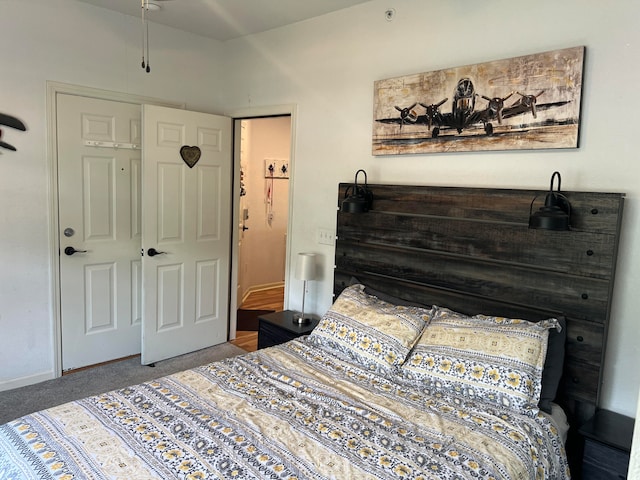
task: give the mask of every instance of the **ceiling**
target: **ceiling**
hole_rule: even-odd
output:
[[[161,7],[156,11],[146,10],[145,14],[150,21],[222,41],[265,31],[353,6],[371,0],[144,0]],[[136,17],[141,17],[141,0],[78,0],[86,3]]]

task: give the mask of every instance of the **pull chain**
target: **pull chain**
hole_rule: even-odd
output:
[[[146,64],[145,63],[145,6],[144,4],[145,0],[141,0],[141,21],[142,19],[141,28],[142,26],[141,33],[142,56],[141,69],[145,69]]]
[[[150,63],[149,42],[149,25],[147,20],[146,25],[146,47],[147,47],[146,52],[147,62],[146,71],[148,74],[151,70],[150,67]]]
[[[141,68],[147,72],[150,72],[149,38],[149,29],[148,22],[145,17],[145,12],[148,8],[148,0],[141,0],[141,11],[142,29],[141,33],[142,43],[142,57]],[[146,51],[146,63],[145,60],[145,49]]]

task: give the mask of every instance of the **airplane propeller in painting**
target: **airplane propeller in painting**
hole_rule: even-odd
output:
[[[417,104],[417,102],[411,105],[410,107],[402,108],[395,106],[395,109],[400,112],[400,129],[405,124],[415,124],[418,117],[416,113],[413,109]]]
[[[544,89],[536,95],[526,95],[519,92],[515,92],[522,97],[511,106],[514,107],[518,105],[522,105],[530,110],[534,118],[537,118],[537,114],[536,109],[537,98],[544,93]]]
[[[449,98],[445,98],[438,103],[429,105],[422,103],[419,104],[426,109],[425,116],[426,116],[428,129],[430,132],[434,119],[438,124],[442,124],[441,118],[442,120],[441,114],[439,109]]]
[[[513,91],[504,97],[496,97],[490,98],[484,95],[480,96],[488,102],[487,112],[489,117],[495,116],[497,119],[499,124],[502,124],[502,114],[504,107],[504,102],[513,95]]]

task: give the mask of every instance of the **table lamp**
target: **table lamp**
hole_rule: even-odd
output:
[[[309,322],[311,318],[305,318],[305,300],[307,285],[307,281],[316,279],[316,265],[315,260],[316,254],[312,253],[299,253],[296,266],[295,277],[300,280],[303,280],[304,284],[302,303],[302,310],[299,316],[295,315],[293,321],[299,324],[304,324]]]

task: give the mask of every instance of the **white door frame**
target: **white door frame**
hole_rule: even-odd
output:
[[[234,124],[233,134],[234,138],[233,166],[234,170],[233,177],[232,245],[231,259],[229,339],[235,339],[236,335],[238,300],[237,294],[239,251],[238,252],[239,232],[238,226],[240,221],[239,205],[240,191],[240,132],[238,126],[239,120],[282,115],[289,115],[291,119],[290,153],[289,164],[289,188],[287,234],[285,258],[285,272],[284,309],[288,309],[289,302],[288,279],[292,262],[291,243],[292,236],[291,231],[293,212],[293,202],[295,186],[295,148],[296,140],[297,104],[285,104],[281,105],[258,107],[252,107],[228,111],[223,114],[232,117]]]
[[[57,129],[57,106],[56,97],[58,93],[137,104],[150,104],[178,108],[185,108],[185,104],[179,104],[148,97],[50,81],[46,82],[47,95],[46,99],[48,148],[47,159],[49,170],[50,209],[49,214],[49,231],[51,286],[51,295],[53,310],[52,314],[53,352],[53,371],[55,378],[62,376],[62,350],[60,296],[60,279],[59,256],[60,248],[58,230],[59,219],[58,214],[58,180]]]

